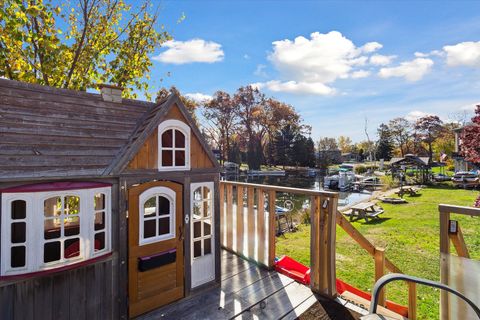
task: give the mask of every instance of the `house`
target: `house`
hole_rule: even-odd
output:
[[[157,104],[121,98],[121,88],[102,85],[100,94],[73,91],[0,79],[0,174],[1,218],[0,302],[2,319],[31,318],[47,319],[84,318],[123,319],[136,316],[216,284],[220,281],[220,256],[218,200],[219,165],[178,96],[171,95]]]

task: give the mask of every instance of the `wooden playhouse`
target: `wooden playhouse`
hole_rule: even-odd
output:
[[[0,302],[2,319],[36,318],[41,319],[115,319],[133,317],[189,295],[198,290],[218,283],[220,278],[220,256],[218,200],[219,166],[197,127],[178,97],[173,95],[158,103],[121,99],[120,88],[102,86],[102,95],[29,84],[0,79],[0,175],[1,215]]]

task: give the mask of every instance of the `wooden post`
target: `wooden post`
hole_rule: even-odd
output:
[[[243,255],[244,247],[244,204],[243,202],[244,190],[243,186],[237,186],[237,195],[236,218],[236,251],[238,254]]]
[[[312,291],[331,297],[336,296],[335,276],[335,233],[336,199],[317,196],[311,196],[311,245],[310,249],[311,259],[311,273],[310,275]]]
[[[225,194],[224,189],[225,191],[225,185],[222,183],[220,183],[219,186],[220,210],[220,237],[221,245],[224,246],[226,245],[225,232],[225,225],[226,221],[225,214],[225,202],[224,204],[225,198]]]
[[[227,238],[226,247],[231,250],[233,249],[233,186],[231,185],[227,185],[226,196],[226,236]]]
[[[254,199],[254,187],[247,187],[247,206],[248,228],[248,258],[252,259],[256,258],[254,257],[255,239],[255,222]]]
[[[459,223],[457,221],[457,233],[453,234],[449,234],[449,237],[453,244],[459,257],[470,258],[469,252],[464,239]]]
[[[442,211],[442,208],[440,206],[440,272],[440,279],[442,284],[448,285],[449,267],[450,243],[448,231],[450,216],[449,211]],[[440,293],[440,318],[443,320],[448,320],[449,314],[449,301],[448,294],[444,289]]]
[[[378,281],[385,273],[385,250],[382,248],[375,248],[374,261],[375,259],[375,281]],[[386,296],[385,287],[380,291],[379,298],[379,305],[384,306],[385,306],[386,300]]]
[[[416,283],[412,282],[408,282],[408,319],[411,320],[416,320],[417,314],[416,316],[417,310],[417,296]]]
[[[269,209],[268,218],[268,268],[274,268],[275,252],[275,242],[276,238],[275,227],[276,212],[275,208],[276,198],[276,191],[271,190],[268,197],[269,205],[268,204]]]
[[[258,261],[262,264],[266,265],[269,264],[265,262],[266,241],[265,238],[266,233],[265,218],[265,202],[264,191],[260,187],[257,191],[257,221],[256,225],[257,229],[256,235],[257,234]]]

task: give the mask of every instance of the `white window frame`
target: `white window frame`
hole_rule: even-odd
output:
[[[190,170],[190,153],[191,129],[188,125],[181,121],[177,120],[169,119],[171,120],[166,120],[159,124],[158,129],[158,171],[186,170]],[[168,130],[173,130],[172,141],[172,147],[162,147],[162,134]],[[162,166],[162,150],[172,150],[172,166]],[[175,129],[183,133],[185,137],[185,148],[179,148],[175,146]],[[175,151],[180,150],[185,151],[185,166],[175,166]]]
[[[161,241],[172,239],[176,237],[176,232],[175,228],[176,224],[176,192],[168,187],[160,187],[154,187],[147,190],[140,194],[139,199],[139,206],[138,210],[139,214],[139,245],[144,245]],[[144,205],[150,198],[155,196],[156,197],[160,196],[164,197],[168,199],[170,203],[170,212],[169,216],[170,220],[170,226],[168,234],[159,235],[154,237],[144,238]],[[156,199],[157,206],[156,211],[158,214],[158,203]],[[156,233],[158,234],[158,228],[156,228]],[[159,219],[158,215],[155,219]]]
[[[202,241],[207,238],[211,238],[211,250],[210,254],[214,256],[215,252],[215,245],[214,241],[215,237],[215,225],[214,221],[215,217],[214,204],[214,182],[201,182],[197,183],[191,183],[191,209],[191,232],[191,261],[192,264],[194,260],[205,256],[203,244],[202,245],[202,249],[201,256],[197,257],[194,257],[194,239]],[[211,228],[209,236],[205,236],[203,228],[203,221],[206,219],[202,217],[199,221],[201,222],[201,238],[194,238],[194,225],[193,210],[195,202],[207,202],[207,199],[210,203],[210,212]],[[202,195],[202,200],[198,201],[194,199],[194,191],[200,187],[205,187],[209,188],[210,192],[210,199],[203,198],[203,192]],[[203,215],[203,203],[202,206],[202,210],[201,214]]]
[[[97,257],[111,252],[111,187],[102,187],[98,188],[38,192],[10,193],[2,193],[1,235],[1,254],[0,275],[5,276],[25,274],[59,268]],[[67,259],[63,258],[63,241],[68,237],[61,237],[56,239],[62,243],[60,260],[47,263],[43,263],[44,247],[45,240],[44,235],[44,200],[56,196],[60,197],[71,196],[80,196],[80,233],[76,236],[69,236],[68,238],[78,237],[80,242],[80,256]],[[26,201],[26,240],[25,267],[11,268],[11,224],[19,221],[11,219],[11,203],[17,200]],[[94,231],[95,216],[95,212],[94,201],[94,196],[99,193],[105,194],[105,248],[96,252],[94,246],[94,235],[100,231]]]

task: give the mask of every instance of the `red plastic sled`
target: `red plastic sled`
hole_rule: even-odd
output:
[[[285,275],[303,284],[308,285],[310,284],[310,268],[309,268],[297,261],[287,256],[283,256],[275,262],[275,267],[276,271]],[[371,294],[367,293],[344,282],[342,280],[336,279],[337,292],[341,294],[346,291],[348,291],[366,300],[371,301]],[[404,306],[398,304],[387,300],[386,304],[386,308],[404,317],[408,317],[408,308]]]

